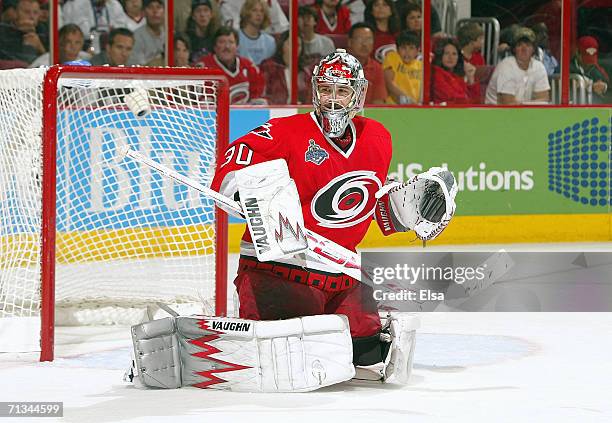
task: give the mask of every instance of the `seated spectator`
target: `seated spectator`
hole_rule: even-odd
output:
[[[134,32],[134,46],[129,61],[129,65],[147,65],[156,58],[157,61],[164,56],[165,48],[164,7],[163,0],[144,0],[145,25]]]
[[[16,15],[16,6],[17,0],[3,0],[0,9],[0,23],[5,24],[11,24],[15,21]]]
[[[246,0],[220,0],[220,7],[222,19],[222,24],[232,26],[235,30],[240,30],[240,12]],[[279,0],[266,0],[269,7],[270,26],[265,30],[272,34],[279,34],[289,30],[289,23],[278,1]]]
[[[266,100],[262,98],[265,86],[265,82],[263,76],[257,67],[247,58],[238,56],[238,49],[239,37],[237,31],[232,28],[225,27],[221,27],[215,34],[213,38],[213,53],[202,58],[197,65],[209,68],[222,70],[228,78],[230,87],[230,104],[266,104]]]
[[[11,23],[0,25],[0,59],[5,60],[13,60],[21,62],[26,66],[31,63],[39,56],[45,53],[48,47],[48,35],[39,24],[40,8],[39,4],[37,0],[16,0],[14,19]]]
[[[115,28],[110,32],[108,42],[105,48],[105,51],[94,56],[90,59],[91,65],[106,65],[115,66],[126,65],[131,54],[134,44],[134,34],[128,28]]]
[[[372,27],[366,23],[357,23],[351,27],[348,36],[348,51],[359,60],[363,67],[365,76],[368,81],[368,88],[365,101],[366,104],[383,104],[387,96],[387,93],[383,71],[381,64],[372,58],[372,54],[374,49],[374,31]]]
[[[317,25],[315,31],[320,34],[347,34],[351,27],[350,12],[348,8],[340,4],[340,0],[316,0],[316,9],[318,14]]]
[[[480,94],[479,84],[475,80],[475,67],[468,63],[464,63],[458,43],[451,38],[442,38],[437,41],[434,50],[434,58],[432,63],[431,98],[434,103],[459,104],[479,103]]]
[[[487,88],[485,102],[489,104],[519,104],[532,102],[545,103],[549,101],[550,86],[544,65],[534,58],[535,51],[535,35],[530,28],[521,28],[516,32],[511,49],[512,55],[499,62],[494,71]]]
[[[99,53],[104,46],[101,43],[101,38],[106,37],[113,28],[127,27],[127,18],[122,6],[118,0],[71,0],[65,2],[62,8],[62,17],[64,23],[73,23],[78,25],[83,32],[87,47],[90,48],[93,54]]]
[[[479,104],[483,101],[483,94],[486,90],[486,86],[493,71],[493,66],[487,66],[485,60],[481,52],[484,40],[484,32],[482,28],[478,23],[471,22],[461,26],[457,32],[457,37],[464,63],[473,65],[476,69],[475,78],[479,85]]]
[[[420,2],[415,0],[396,0],[396,6],[400,19],[401,24],[403,29],[415,32],[420,38],[422,27],[422,7]],[[430,10],[430,26],[432,37],[432,39],[444,36],[444,33],[442,32],[440,19],[436,8],[432,6]]]
[[[514,24],[502,29],[500,32],[499,42],[497,50],[498,50],[498,62],[507,57],[512,56],[511,49],[511,45],[513,44],[515,35],[517,31],[521,28],[518,24]]]
[[[374,0],[367,5],[365,12],[365,22],[369,24],[374,30],[374,42],[373,57],[381,63],[382,63],[386,54],[391,50],[395,50],[395,42],[401,28],[399,18],[392,0]]]
[[[262,61],[272,56],[276,50],[276,43],[274,37],[269,34],[262,31],[264,28],[268,27],[270,23],[267,3],[263,0],[246,0],[241,10],[240,16],[239,45],[239,54],[250,59],[255,65],[259,65]]]
[[[478,23],[470,22],[460,27],[457,31],[457,37],[463,58],[465,63],[469,63],[476,67],[481,66],[485,66],[486,62],[481,52],[484,40],[484,31]]]
[[[83,51],[84,43],[84,38],[80,27],[75,24],[65,24],[59,31],[59,63],[62,63],[78,61],[88,61],[90,56],[87,52]],[[50,54],[47,52],[37,58],[30,66],[32,68],[42,66],[47,66],[51,64]]]
[[[594,94],[593,103],[600,104],[608,103],[610,101],[606,97],[610,81],[609,75],[599,63],[598,58],[599,45],[597,39],[591,36],[583,36],[578,39],[578,48],[574,56],[570,66],[571,72],[579,74],[589,79],[592,83],[592,91]]]
[[[204,56],[212,53],[212,42],[214,34],[220,26],[220,21],[214,9],[210,0],[193,0],[192,4],[191,15],[187,22],[187,34],[189,38],[191,46],[191,54],[190,61],[194,63]]]
[[[273,57],[262,62],[260,69],[265,78],[265,87],[264,96],[269,104],[287,104],[291,101],[289,95],[291,84],[291,63],[292,59],[291,50],[291,39],[288,31],[281,35],[278,43],[278,47]],[[300,39],[298,57],[298,101],[301,103],[309,102],[311,95],[311,87],[310,80],[312,72],[304,68],[304,57],[302,51]]]
[[[133,32],[145,24],[145,20],[143,6],[143,0],[123,0],[123,5],[124,11],[126,15],[126,27]]]
[[[421,83],[423,76],[423,62],[418,59],[420,47],[420,38],[412,31],[404,30],[399,35],[396,42],[397,51],[391,51],[385,58],[383,65],[385,81],[389,95],[385,101],[390,104],[418,104],[421,100]]]
[[[548,77],[559,72],[559,64],[556,58],[552,54],[549,48],[549,40],[548,31],[545,23],[541,22],[534,25],[532,28],[536,36],[536,42],[537,48],[535,57],[545,65]]]
[[[190,42],[189,38],[185,35],[181,34],[176,34],[174,38],[174,67],[189,67],[191,63],[190,59],[191,55],[191,51]]]
[[[303,45],[303,53],[306,67],[319,62],[321,58],[335,51],[335,47],[333,41],[328,37],[316,33],[315,30],[317,23],[318,15],[316,11],[310,7],[306,6],[301,6],[298,12],[298,29]]]

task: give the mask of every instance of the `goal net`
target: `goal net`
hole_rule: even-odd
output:
[[[226,217],[216,209],[212,201],[198,193],[160,175],[145,166],[120,155],[125,145],[208,186],[214,173],[217,154],[227,144],[227,105],[225,82],[218,75],[193,69],[53,67],[0,71],[0,322],[1,350],[23,351],[43,348],[42,359],[50,359],[53,336],[53,316],[57,324],[135,324],[154,312],[159,301],[185,311],[212,314],[225,314],[226,266]]]

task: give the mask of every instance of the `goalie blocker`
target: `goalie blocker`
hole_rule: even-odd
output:
[[[176,388],[188,386],[247,392],[305,392],[349,380],[356,375],[353,365],[353,347],[347,318],[342,315],[318,315],[278,321],[260,321],[200,316],[194,317],[174,316],[133,326],[131,330],[135,357],[125,379],[142,388]],[[407,314],[401,313],[388,316],[381,337],[381,342],[387,344],[384,364],[377,368],[358,368],[358,379],[406,383],[411,372],[418,318]]]

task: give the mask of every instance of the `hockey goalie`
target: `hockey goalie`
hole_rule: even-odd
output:
[[[358,59],[339,49],[326,57],[315,67],[312,79],[314,112],[272,119],[231,144],[219,161],[212,185],[214,190],[240,202],[248,225],[242,239],[238,272],[234,282],[239,302],[239,318],[175,317],[134,326],[133,333],[139,382],[146,386],[172,388],[182,386],[211,387],[241,391],[277,392],[308,391],[354,378],[406,384],[410,374],[414,349],[415,318],[407,313],[395,313],[381,321],[371,286],[336,270],[304,252],[306,244],[304,229],[315,232],[354,252],[374,217],[385,235],[413,230],[420,239],[434,239],[447,226],[454,213],[457,188],[453,175],[445,169],[434,168],[403,183],[386,180],[393,151],[390,134],[379,122],[356,115],[362,110],[368,83]]]

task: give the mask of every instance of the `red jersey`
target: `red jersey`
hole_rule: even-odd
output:
[[[358,116],[354,117],[349,127],[353,134],[353,141],[345,153],[324,135],[313,112],[286,117],[273,119],[240,138],[230,145],[219,162],[211,188],[232,198],[237,188],[233,179],[233,172],[249,165],[280,158],[286,160],[291,177],[295,180],[301,203],[305,227],[353,251],[366,234],[372,219],[376,202],[375,194],[385,182],[392,155],[391,135],[381,124],[373,120]],[[254,255],[249,233],[247,229],[243,235],[242,254]]]
[[[337,10],[337,16],[335,24],[331,25],[321,8],[318,8],[318,17],[317,24],[315,28],[315,32],[323,35],[328,34],[347,35],[351,27],[350,10],[345,6],[340,6]]]
[[[261,98],[263,94],[265,82],[264,78],[257,66],[252,63],[249,59],[241,56],[237,56],[236,61],[236,68],[233,72],[220,62],[214,54],[210,54],[200,59],[199,63],[208,68],[217,69],[221,69],[229,79],[230,93],[230,104],[246,104],[251,100]]]

